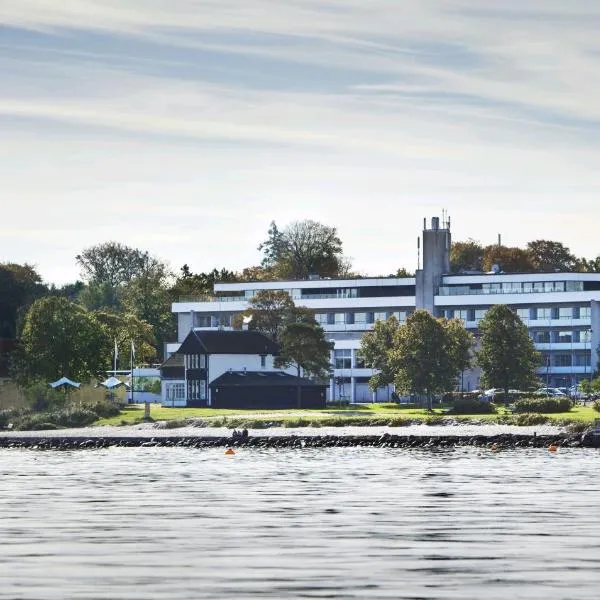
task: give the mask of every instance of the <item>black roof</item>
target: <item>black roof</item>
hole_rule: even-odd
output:
[[[161,368],[166,367],[184,367],[184,358],[183,354],[173,353],[166,361],[161,364]]]
[[[217,378],[210,383],[210,387],[227,386],[237,386],[241,387],[252,386],[265,386],[274,387],[278,386],[325,387],[310,380],[305,378],[299,377],[279,371],[228,371]]]
[[[192,330],[185,339],[178,350],[177,354],[196,354],[200,353],[213,354],[253,354],[262,355],[269,354],[276,355],[279,351],[279,345],[274,342],[260,332],[247,330],[239,331],[224,331]]]

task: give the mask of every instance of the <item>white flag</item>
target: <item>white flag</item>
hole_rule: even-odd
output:
[[[131,342],[131,354],[132,358],[135,358],[135,347],[133,339]]]
[[[114,344],[114,355],[115,361],[118,357],[118,352],[117,341],[115,337]]]

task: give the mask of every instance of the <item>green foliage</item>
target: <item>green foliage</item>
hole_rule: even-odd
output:
[[[358,355],[363,360],[366,367],[374,369],[378,371],[370,380],[370,388],[373,390],[393,383],[395,376],[395,368],[390,351],[394,346],[396,342],[396,336],[400,326],[399,321],[393,316],[385,320],[380,320],[376,321],[372,330],[365,333],[362,337]]]
[[[453,400],[452,406],[448,412],[448,414],[460,415],[475,414],[492,414],[496,412],[496,404],[489,402],[484,402],[474,398],[466,397],[462,398],[458,397]]]
[[[592,404],[592,406],[595,411],[600,412],[600,400],[594,400]]]
[[[278,290],[261,290],[249,301],[249,309],[245,312],[243,316],[250,317],[249,329],[261,332],[274,341],[279,342],[284,329],[289,321],[295,321],[295,304],[287,292]]]
[[[39,430],[65,428],[82,427],[90,425],[98,419],[98,415],[89,409],[71,408],[49,412],[40,412],[24,413],[14,421],[14,429],[19,430]]]
[[[401,326],[393,316],[385,322],[377,323],[372,331],[365,334],[362,338],[360,352],[368,368],[381,369],[370,381],[371,389],[393,382],[398,392],[416,394],[430,397],[453,388],[459,373],[469,365],[471,360],[472,337],[458,321],[437,319],[424,310],[416,310]]]
[[[48,383],[37,381],[25,388],[24,393],[29,407],[34,411],[43,411],[62,408],[67,404],[68,398],[68,394],[63,391],[50,388]]]
[[[465,271],[482,271],[484,249],[479,243],[472,239],[465,242],[453,242],[450,251],[450,260],[451,272],[458,273]]]
[[[191,272],[188,265],[185,263],[181,269],[181,273],[169,291],[172,301],[177,302],[183,297],[211,300],[214,295],[214,285],[217,283],[232,283],[240,280],[240,276],[233,272],[223,268],[219,270],[216,268],[209,272],[196,274]]]
[[[90,313],[80,306],[64,298],[51,296],[36,300],[26,314],[20,344],[13,354],[12,373],[18,383],[25,384],[38,380],[49,382],[64,376],[80,381],[87,381],[93,377],[100,377],[108,366],[111,349],[110,339],[101,323]]]
[[[491,307],[484,318],[480,321],[479,328],[481,335],[481,346],[477,356],[477,362],[483,371],[482,382],[487,387],[501,388],[506,391],[510,389],[527,389],[537,382],[536,368],[540,365],[540,355],[536,350],[533,342],[529,335],[527,328],[515,312],[505,305],[496,305]]]
[[[490,271],[495,263],[499,265],[502,271],[506,273],[523,272],[530,272],[534,270],[528,251],[517,247],[508,247],[500,245],[490,245],[484,249],[482,265],[483,271]]]
[[[527,243],[527,251],[534,270],[537,272],[570,272],[574,270],[578,267],[579,263],[578,259],[570,252],[569,248],[565,247],[562,243],[548,240],[537,240]]]
[[[262,266],[273,271],[277,277],[284,279],[306,279],[312,274],[317,274],[322,277],[337,277],[350,268],[342,253],[342,243],[337,234],[336,228],[327,226],[311,220],[293,222],[280,231],[274,220],[269,227],[267,240],[259,245],[258,249],[263,251],[263,257]]]
[[[514,411],[517,413],[561,413],[570,411],[572,407],[572,401],[567,397],[549,397],[538,397],[524,398],[515,402],[514,405]]]

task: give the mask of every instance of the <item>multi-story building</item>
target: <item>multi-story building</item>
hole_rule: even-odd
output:
[[[390,399],[392,388],[382,388],[374,394],[368,389],[368,381],[374,371],[364,367],[357,352],[362,335],[373,327],[376,321],[394,315],[402,323],[415,308],[425,308],[435,315],[461,319],[469,331],[476,333],[479,322],[493,304],[506,304],[512,307],[528,327],[532,338],[545,361],[539,372],[540,378],[551,387],[569,387],[592,375],[598,360],[597,349],[600,342],[600,273],[502,273],[499,268],[489,273],[450,274],[449,253],[451,241],[449,221],[442,224],[434,217],[429,228],[425,222],[421,240],[423,264],[414,277],[395,278],[325,279],[314,278],[307,280],[215,284],[214,298],[209,301],[185,301],[173,303],[172,311],[178,315],[178,341],[167,345],[167,356],[176,351],[191,329],[230,329],[233,316],[245,310],[250,299],[260,290],[286,290],[297,304],[314,310],[317,319],[335,345],[332,355],[334,374],[329,387],[329,400],[343,397],[356,402]],[[479,371],[474,369],[464,374],[459,385],[465,390],[479,388]]]

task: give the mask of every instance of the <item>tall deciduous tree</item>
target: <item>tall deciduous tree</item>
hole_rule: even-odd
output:
[[[396,342],[396,337],[400,324],[396,317],[392,316],[385,320],[377,320],[372,330],[365,333],[362,337],[360,348],[358,354],[363,360],[366,367],[378,370],[371,378],[369,383],[372,390],[394,383],[395,375],[395,367],[390,352]]]
[[[177,301],[182,297],[192,297],[201,299],[206,298],[212,298],[214,295],[214,285],[217,283],[231,283],[239,281],[239,276],[233,272],[223,268],[219,270],[215,268],[211,271],[207,273],[195,273],[191,272],[188,265],[184,264],[179,275],[170,291],[173,301]]]
[[[281,340],[281,335],[286,326],[293,318],[296,308],[295,304],[287,292],[276,290],[261,290],[250,300],[248,309],[234,321],[234,327],[241,327],[241,317],[249,318],[249,329],[259,331],[263,333],[273,340],[279,343]]]
[[[107,331],[94,315],[79,305],[61,297],[47,297],[36,300],[26,314],[20,343],[13,355],[13,375],[18,383],[24,384],[37,379],[52,381],[64,376],[81,381],[87,381],[91,378],[102,376],[104,370],[109,367],[112,347]]]
[[[452,273],[459,273],[465,271],[483,271],[484,248],[480,243],[472,239],[470,239],[465,242],[458,241],[453,243],[450,250],[450,264]]]
[[[437,319],[425,310],[416,310],[401,326],[393,317],[382,323],[376,324],[374,329],[363,336],[360,352],[365,361],[365,366],[381,370],[370,381],[370,389],[375,389],[381,385],[393,382],[397,391],[404,393],[414,393],[426,397],[430,403],[432,395],[454,389],[459,373],[470,366],[471,361],[472,337],[459,322],[453,320]]]
[[[336,277],[349,271],[350,266],[347,260],[343,257],[342,248],[342,243],[335,228],[310,220],[292,222],[284,230],[279,230],[275,222],[271,223],[266,241],[259,245],[258,249],[263,251],[263,259],[262,266],[273,271],[279,278],[300,279],[306,279],[312,274],[316,274],[322,277]]]
[[[570,252],[569,248],[564,246],[562,243],[549,240],[536,240],[527,243],[527,251],[534,270],[537,272],[570,272],[576,269],[579,263],[578,259]]]
[[[522,272],[530,272],[534,270],[528,251],[524,249],[516,247],[509,247],[498,245],[490,245],[485,248],[483,257],[482,266],[484,271],[492,271],[493,265],[497,264],[503,272],[507,273]]]
[[[147,268],[147,264],[149,257],[148,253],[139,249],[127,246],[114,241],[110,241],[85,248],[81,254],[76,256],[76,260],[81,269],[82,276],[87,283],[106,283],[115,288],[129,281],[143,273]]]
[[[527,327],[516,313],[509,307],[505,305],[495,305],[489,309],[485,316],[479,323],[479,329],[481,336],[481,342],[477,357],[477,362],[483,372],[482,379],[486,387],[494,387],[503,389],[507,393],[510,388],[525,389],[537,382],[536,369],[540,364],[540,354],[536,351],[534,343],[529,335]]]

